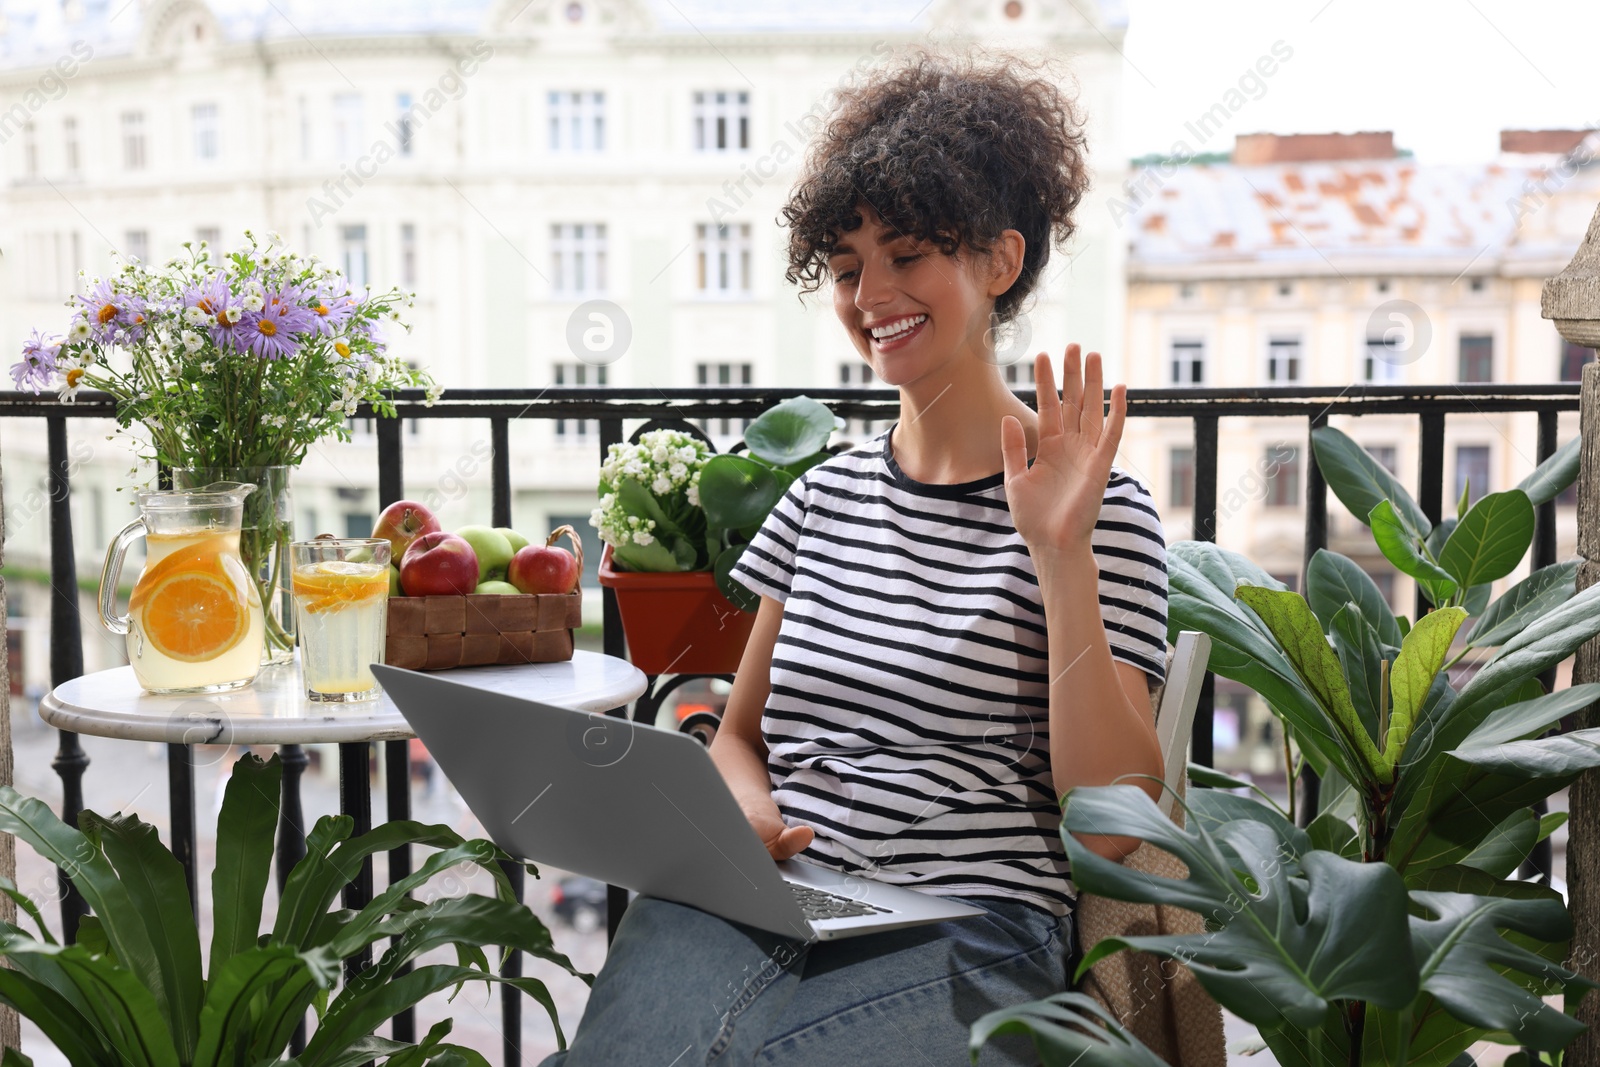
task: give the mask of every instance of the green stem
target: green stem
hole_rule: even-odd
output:
[[[1298,825],[1296,818],[1296,789],[1297,769],[1291,757],[1289,730],[1288,723],[1280,720],[1283,737],[1283,749],[1285,761],[1285,768],[1288,791],[1288,804],[1287,819],[1291,824]]]
[[[1409,1059],[1409,1047],[1412,1036],[1412,1013],[1409,1006],[1401,1012],[1398,1029],[1400,1042],[1397,1055],[1394,1061],[1397,1067],[1405,1067]]]

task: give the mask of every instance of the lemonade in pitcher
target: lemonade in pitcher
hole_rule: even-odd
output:
[[[199,692],[225,690],[248,684],[259,670],[264,634],[264,618],[259,595],[239,556],[240,516],[243,499],[253,487],[242,483],[218,483],[204,489],[139,493],[141,517],[121,532],[108,553],[100,589],[102,623],[114,633],[124,635],[129,661],[141,686],[153,692]],[[147,561],[131,593],[126,617],[113,614],[116,589],[127,547],[141,534],[147,541]]]

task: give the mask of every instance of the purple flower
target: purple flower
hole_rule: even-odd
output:
[[[238,327],[238,317],[230,317],[229,310],[242,310],[238,300],[231,292],[223,274],[213,274],[200,283],[186,289],[181,296],[185,324],[192,328],[204,327],[214,343],[220,346],[231,342]]]
[[[346,292],[325,288],[312,294],[310,311],[314,317],[313,325],[316,332],[325,337],[334,335],[343,329],[359,307],[359,301]]]
[[[103,344],[115,343],[134,344],[141,340],[145,331],[145,302],[138,296],[117,291],[111,279],[102,279],[82,300],[82,313],[96,341]]]
[[[36,394],[45,386],[50,384],[56,374],[61,342],[47,340],[35,329],[28,341],[24,343],[21,360],[12,366],[11,374],[18,389],[30,388]]]
[[[262,359],[279,359],[294,355],[300,348],[300,336],[314,330],[314,313],[296,302],[292,291],[277,291],[265,295],[262,310],[245,312],[234,329],[233,342],[242,351],[249,351]]]

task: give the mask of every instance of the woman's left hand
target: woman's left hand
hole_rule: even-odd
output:
[[[1103,377],[1100,354],[1090,351],[1080,372],[1080,345],[1069,344],[1064,357],[1062,394],[1058,398],[1051,361],[1044,353],[1035,357],[1038,410],[1037,452],[1031,468],[1027,462],[1026,438],[1021,422],[1012,415],[1002,418],[1001,432],[1006,495],[1014,524],[1035,558],[1089,552],[1092,533],[1101,510],[1112,462],[1119,444],[1126,417],[1126,387],[1120,383],[1112,389],[1109,418],[1102,411]]]

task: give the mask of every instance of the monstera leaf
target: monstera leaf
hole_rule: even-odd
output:
[[[1099,1002],[1084,994],[1067,991],[1044,1000],[991,1012],[979,1018],[972,1026],[970,1048],[974,1063],[991,1038],[1024,1033],[1032,1039],[1042,1067],[1166,1067],[1166,1062],[1127,1032]]]

